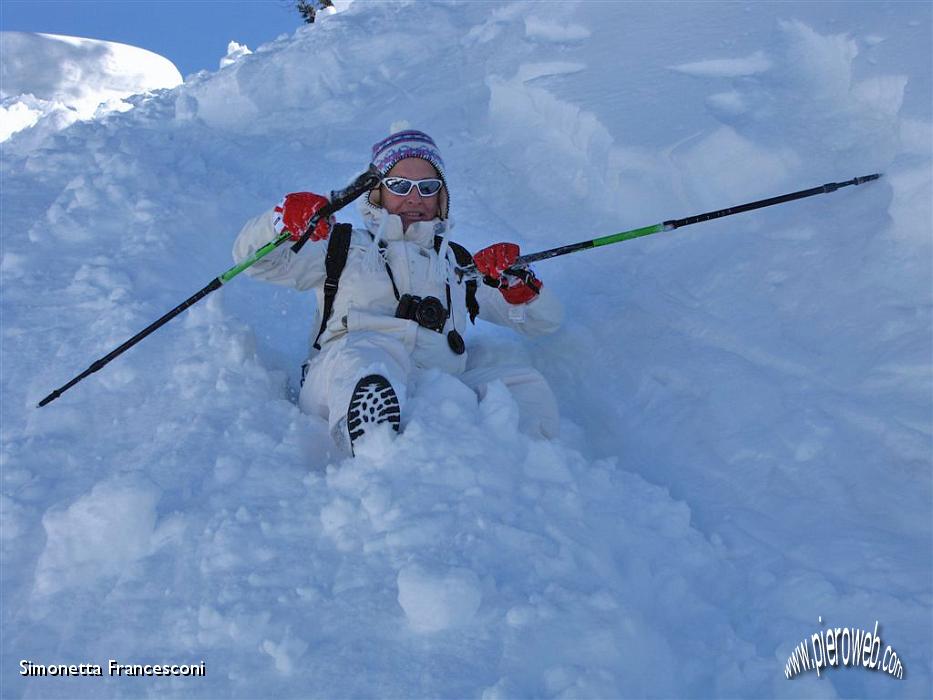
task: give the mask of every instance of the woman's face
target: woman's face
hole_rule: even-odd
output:
[[[409,193],[403,196],[393,194],[385,186],[381,186],[381,203],[388,212],[400,216],[403,226],[406,231],[410,224],[417,221],[429,221],[439,216],[439,210],[440,192],[428,197],[422,197],[417,186],[412,187]],[[395,176],[415,180],[437,178],[438,174],[433,165],[424,159],[418,158],[407,158],[400,161],[387,173],[386,177]]]

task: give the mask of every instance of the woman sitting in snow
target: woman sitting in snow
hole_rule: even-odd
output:
[[[469,367],[461,333],[478,317],[530,335],[555,331],[563,313],[559,302],[528,269],[519,277],[504,272],[520,254],[515,243],[496,243],[471,255],[449,239],[449,200],[443,161],[434,140],[422,132],[406,129],[373,145],[372,162],[382,176],[381,184],[359,200],[365,230],[321,220],[310,237],[312,242],[297,255],[284,245],[248,269],[249,274],[271,282],[317,292],[319,330],[306,366],[298,403],[303,411],[327,418],[334,441],[353,454],[353,445],[377,424],[385,423],[398,432],[406,400],[406,387],[413,371],[433,367],[456,376],[483,397],[489,382],[499,379],[507,386],[520,408],[520,428],[531,434],[552,438],[559,428],[556,400],[542,375],[529,367]],[[280,205],[245,224],[234,245],[234,258],[238,263],[287,229],[296,240],[327,198],[307,191],[288,194]],[[460,279],[453,268],[474,262],[486,284]]]

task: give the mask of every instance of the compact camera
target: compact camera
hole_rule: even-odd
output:
[[[400,297],[395,317],[412,320],[425,328],[441,333],[445,325],[448,313],[441,301],[433,296],[423,297],[409,294],[405,294]]]

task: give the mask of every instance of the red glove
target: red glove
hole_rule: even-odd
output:
[[[519,245],[512,243],[497,243],[480,250],[473,256],[476,269],[484,276],[484,283],[498,288],[507,302],[511,304],[521,304],[529,302],[538,295],[543,284],[535,277],[533,272],[526,268],[520,268],[520,274],[503,273],[506,269],[512,266],[520,254]]]
[[[286,230],[290,233],[291,240],[298,240],[304,232],[313,215],[330,201],[326,197],[310,192],[298,192],[286,195],[282,202],[275,207],[273,225],[276,233],[280,234]],[[310,240],[315,241],[326,239],[330,232],[331,227],[335,222],[334,217],[319,220],[310,236]]]

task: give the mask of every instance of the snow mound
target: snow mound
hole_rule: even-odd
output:
[[[398,600],[413,629],[422,632],[434,632],[465,624],[472,620],[481,602],[480,584],[477,575],[469,569],[455,568],[432,571],[415,564],[406,566],[398,572]]]
[[[242,45],[235,41],[230,41],[227,50],[227,54],[220,59],[219,66],[221,68],[231,65],[241,58],[253,53],[246,45]]]
[[[131,95],[175,87],[183,82],[182,76],[171,61],[155,53],[136,47],[114,42],[49,34],[35,34],[19,32],[0,32],[4,48],[0,65],[0,141],[5,141],[13,134],[43,122],[49,131],[57,131],[75,121],[88,119],[114,111],[124,111],[132,107],[123,100]]]
[[[86,585],[98,578],[122,573],[135,561],[151,554],[156,515],[155,508],[159,492],[152,484],[138,483],[124,479],[110,479],[95,485],[89,494],[79,498],[65,509],[48,511],[43,518],[46,540],[45,548],[39,558],[36,573],[36,587],[39,594],[47,594],[79,585]]]

